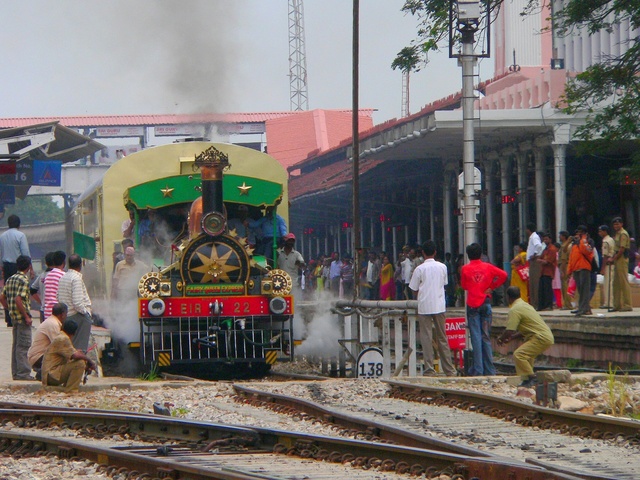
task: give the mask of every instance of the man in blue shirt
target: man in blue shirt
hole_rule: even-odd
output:
[[[276,222],[275,236],[276,246],[279,246],[283,237],[288,233],[286,223],[283,217],[274,212],[274,207],[268,207],[264,216],[257,220],[253,220],[249,221],[249,228],[254,229],[257,240],[255,253],[264,255],[268,259],[273,261],[274,225],[274,213]]]
[[[19,231],[20,223],[20,218],[16,215],[10,215],[7,220],[9,229],[0,236],[0,259],[2,263],[3,278],[5,282],[12,276],[18,272],[16,261],[18,257],[22,255],[30,257],[30,253],[28,244],[25,233]],[[8,327],[12,326],[8,310],[5,308],[5,320]]]

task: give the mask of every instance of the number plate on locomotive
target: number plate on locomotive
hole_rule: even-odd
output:
[[[176,298],[164,298],[165,306],[163,317],[206,316],[211,316],[211,306],[217,300],[221,306],[220,316],[250,316],[271,315],[269,307],[269,298],[264,296],[235,296],[217,298],[213,297],[187,298],[182,297]],[[149,312],[149,300],[145,299],[140,299],[140,316],[143,318],[154,318]],[[282,315],[289,315],[293,314],[293,297],[289,296],[285,296],[286,308]]]

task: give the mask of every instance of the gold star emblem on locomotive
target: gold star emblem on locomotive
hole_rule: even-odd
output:
[[[248,197],[249,191],[252,187],[245,184],[247,183],[243,181],[243,184],[237,187],[240,191],[240,195],[247,195]]]
[[[200,251],[195,253],[203,265],[190,269],[194,272],[201,273],[203,276],[200,282],[203,283],[211,282],[216,283],[221,282],[219,281],[230,283],[229,273],[239,270],[240,267],[236,265],[231,265],[227,263],[228,259],[235,253],[230,250],[221,256],[218,256],[218,251],[212,248],[210,257],[205,256]]]
[[[166,197],[172,198],[172,193],[175,189],[176,188],[171,188],[167,185],[165,188],[161,189],[162,195],[163,193],[163,198],[168,198]]]

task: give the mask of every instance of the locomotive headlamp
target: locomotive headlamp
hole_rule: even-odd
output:
[[[148,304],[148,309],[149,313],[153,316],[161,316],[165,311],[166,306],[164,301],[160,298],[155,298],[150,300]]]
[[[287,304],[285,299],[281,297],[273,297],[269,303],[269,307],[271,312],[278,315],[283,314],[287,308]]]
[[[203,217],[202,222],[202,227],[203,231],[209,235],[214,236],[221,235],[224,231],[226,226],[226,222],[224,217],[221,213],[217,212],[210,212]]]

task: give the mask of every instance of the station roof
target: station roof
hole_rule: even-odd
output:
[[[38,123],[57,121],[62,125],[69,127],[130,126],[163,125],[205,123],[260,123],[281,117],[306,113],[302,111],[281,111],[279,112],[235,113],[218,114],[214,113],[184,114],[158,114],[136,115],[111,115],[77,116],[39,117],[22,117],[0,118],[0,128],[22,127]],[[361,114],[371,116],[375,109],[360,109]],[[351,112],[347,109],[339,109],[340,112]]]
[[[90,155],[104,148],[102,144],[69,128],[60,124],[57,120],[45,123],[31,124],[24,126],[12,128],[8,128],[0,130],[0,140],[15,137],[32,134],[52,132],[54,135],[54,140],[45,145],[30,151],[26,154],[26,158],[41,160],[51,159],[63,161],[61,163],[66,163],[75,161]],[[21,148],[20,144],[24,143],[23,147],[29,146],[29,142],[26,140],[13,145]]]

